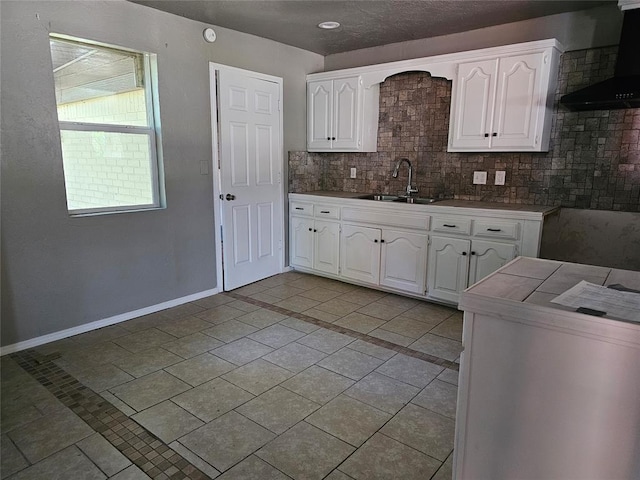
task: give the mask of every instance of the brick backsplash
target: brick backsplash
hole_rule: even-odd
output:
[[[402,167],[398,179],[393,179],[391,175],[396,159],[408,157],[414,166],[414,179],[420,196],[598,209],[640,212],[640,109],[572,112],[558,106],[558,100],[564,94],[613,76],[617,47],[566,52],[562,57],[554,108],[549,152],[535,153],[447,153],[451,81],[420,72],[412,72],[395,75],[381,84],[378,141],[378,151],[374,153],[323,153],[289,152],[289,188],[291,192],[322,190],[395,194],[404,190],[407,176],[406,166]],[[474,170],[488,171],[487,185],[472,185]],[[492,186],[496,170],[506,170],[506,186]],[[357,179],[349,179],[350,167],[357,167]]]

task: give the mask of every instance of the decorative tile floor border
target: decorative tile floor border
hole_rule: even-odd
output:
[[[40,354],[34,350],[26,350],[10,355],[22,368],[44,386],[66,406],[106,439],[133,463],[154,480],[205,480],[210,478],[162,441],[139,424],[127,416],[105,399],[85,386],[54,363],[55,355],[47,356]]]
[[[223,294],[233,298],[288,316],[313,324],[317,326],[361,340],[399,353],[426,361],[455,371],[459,371],[459,365],[458,363],[428,354],[375,337],[350,329],[321,320],[309,316],[302,313],[295,312],[269,303],[236,293],[230,291]]]

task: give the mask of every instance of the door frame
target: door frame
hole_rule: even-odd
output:
[[[279,180],[281,187],[279,191],[280,195],[281,209],[279,213],[282,218],[280,233],[281,237],[279,248],[280,252],[280,273],[285,271],[286,232],[285,219],[286,206],[285,202],[287,186],[284,181],[285,166],[283,128],[283,78],[217,63],[209,61],[209,78],[212,150],[211,164],[212,168],[214,229],[216,268],[216,286],[220,292],[225,291],[224,284],[222,241],[222,203],[219,197],[221,192],[221,179],[219,151],[218,108],[217,73],[221,70],[231,71],[262,80],[278,84],[279,104],[278,108],[279,114],[279,126],[280,130],[278,147],[279,153],[281,172]]]

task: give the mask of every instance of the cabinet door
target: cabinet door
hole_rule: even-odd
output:
[[[383,229],[381,243],[381,258],[380,285],[391,287],[421,295],[425,293],[427,258],[427,235],[395,231]]]
[[[313,268],[314,238],[313,228],[314,224],[312,219],[292,216],[290,224],[290,261],[291,265],[309,268]]]
[[[429,272],[429,297],[458,303],[458,294],[467,286],[470,244],[469,240],[436,236],[432,236],[431,240],[428,266]]]
[[[379,281],[380,257],[380,247],[381,231],[375,228],[371,228],[349,225],[343,225],[342,230],[340,251],[341,263],[341,274],[343,277],[361,281],[377,285]]]
[[[498,70],[496,102],[493,131],[498,135],[492,138],[492,148],[526,148],[533,149],[539,144],[541,132],[537,132],[538,116],[544,115],[545,98],[541,98],[540,90],[543,53],[534,54],[513,56],[500,59]]]
[[[336,222],[316,221],[314,229],[315,244],[314,251],[314,264],[313,268],[320,271],[337,275],[339,268],[339,262],[340,224]]]
[[[489,148],[491,140],[491,120],[493,116],[493,107],[495,95],[495,79],[497,64],[497,60],[487,60],[487,61],[464,63],[460,64],[456,78],[456,85],[451,108],[451,116],[452,122],[450,138],[450,148],[458,149]]]
[[[469,278],[468,282],[469,286],[477,282],[495,271],[516,257],[516,247],[515,245],[492,242],[473,240],[471,244],[471,252]]]
[[[331,139],[332,134],[331,129],[333,100],[332,81],[321,81],[309,82],[307,86],[307,146],[309,150],[315,149],[330,150],[332,142]]]
[[[358,87],[359,77],[333,80],[333,136],[332,149],[345,150],[349,149],[358,150],[358,145],[359,117],[358,112]]]

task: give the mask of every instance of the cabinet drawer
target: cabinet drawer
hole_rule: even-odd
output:
[[[498,222],[492,221],[476,220],[474,223],[474,236],[478,237],[495,238],[510,239],[515,240],[519,239],[520,227],[520,222]]]
[[[469,235],[471,232],[471,219],[448,217],[450,218],[445,217],[437,218],[437,217],[433,219],[433,226],[432,230],[436,232],[441,232],[462,234]]]
[[[323,218],[340,219],[340,207],[331,205],[330,206],[326,205],[314,205],[314,214],[316,218]]]
[[[294,215],[309,216],[313,216],[313,204],[309,203],[299,202],[290,202],[290,214]]]

